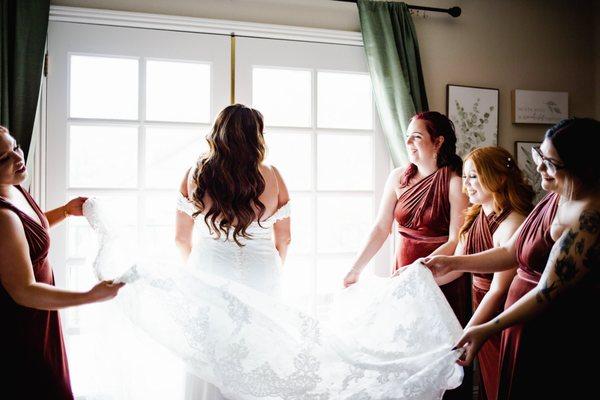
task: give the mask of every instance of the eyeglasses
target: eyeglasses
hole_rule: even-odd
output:
[[[539,147],[532,147],[531,150],[533,160],[536,166],[540,166],[543,162],[547,171],[553,175],[559,170],[565,168],[565,166],[557,164],[553,161],[543,155]]]

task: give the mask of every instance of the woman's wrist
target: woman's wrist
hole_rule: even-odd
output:
[[[61,207],[61,211],[64,219],[68,218],[71,215],[66,204]]]
[[[362,272],[363,268],[363,267],[357,265],[353,265],[355,266],[352,266],[351,271],[352,272],[360,274]]]

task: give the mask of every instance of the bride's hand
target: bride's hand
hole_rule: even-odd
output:
[[[420,260],[422,264],[423,264],[430,269],[434,277],[439,277],[447,274],[453,271],[454,266],[453,257],[451,256],[437,255],[435,256],[426,257]]]
[[[344,284],[344,288],[346,288],[350,286],[358,281],[360,276],[360,272],[356,271],[355,269],[351,269],[345,277],[343,283]]]
[[[460,359],[456,363],[462,366],[466,366],[470,365],[478,353],[482,345],[486,342],[489,337],[495,333],[494,330],[485,325],[479,325],[466,328],[453,350],[463,348],[464,352]]]

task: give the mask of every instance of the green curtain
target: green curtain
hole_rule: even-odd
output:
[[[394,165],[399,166],[407,163],[407,154],[403,136],[410,119],[415,113],[428,110],[428,106],[415,28],[407,4],[399,2],[386,2],[366,0],[357,0],[360,19],[362,35],[376,103],[382,127]]]
[[[38,100],[41,82],[50,6],[49,0],[0,0],[0,124],[6,126],[22,147],[27,157],[31,140]]]

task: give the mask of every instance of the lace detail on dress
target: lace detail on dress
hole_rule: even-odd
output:
[[[248,240],[242,251],[244,259],[236,259],[237,244],[227,241],[205,240],[195,245],[186,268],[171,264],[160,265],[138,262],[139,278],[122,289],[116,301],[132,322],[183,360],[191,371],[200,378],[217,386],[226,398],[233,400],[322,400],[349,399],[372,400],[439,400],[445,391],[460,385],[463,369],[456,364],[460,352],[449,350],[463,331],[428,269],[416,263],[408,267],[398,276],[391,279],[368,278],[339,293],[327,320],[316,319],[279,301],[272,288],[279,286],[281,266],[272,240]],[[100,245],[94,267],[99,275],[110,279],[112,271],[125,271],[131,265],[121,260],[124,254],[111,244],[118,236],[111,231],[93,199],[84,205],[84,212],[99,235]],[[276,221],[289,215],[289,207],[284,207],[267,220]],[[239,282],[235,272],[239,262],[244,269],[244,278]]]
[[[179,191],[178,194],[176,202],[177,206],[177,210],[178,210],[189,215],[189,216],[193,217],[193,215],[197,210],[193,202],[192,202],[181,193]]]
[[[272,215],[263,222],[266,222],[275,223],[286,218],[289,218],[291,214],[291,205],[289,200],[287,203],[282,206]]]

